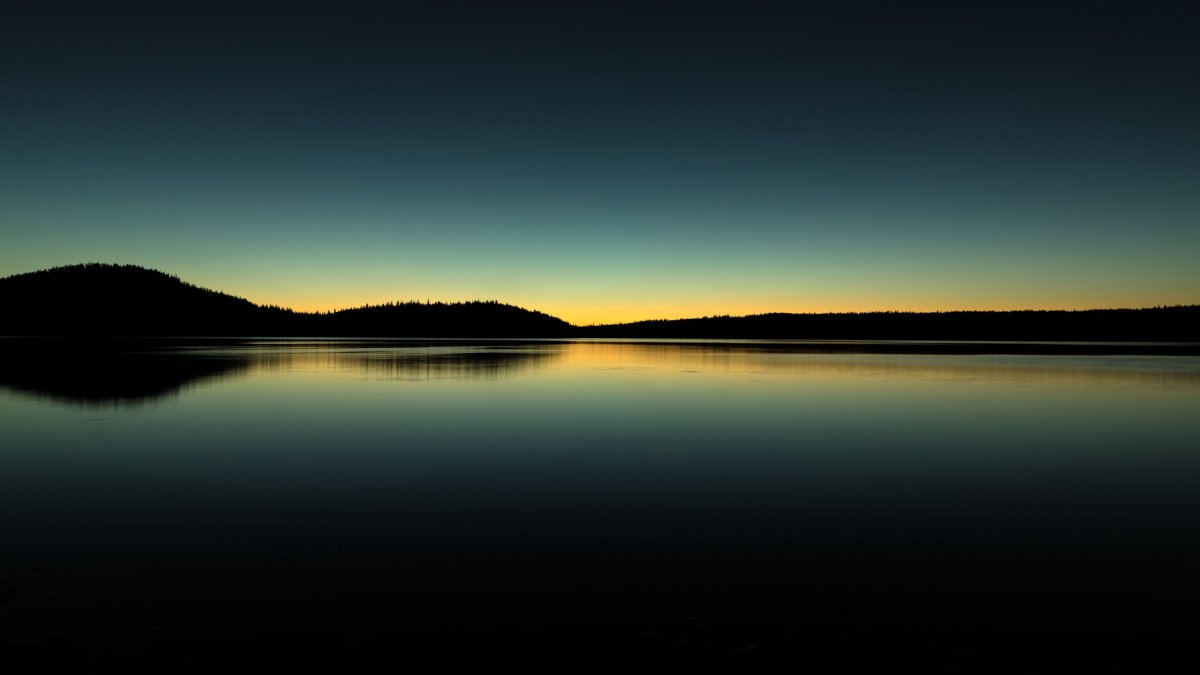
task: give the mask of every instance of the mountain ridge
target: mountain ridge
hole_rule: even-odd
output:
[[[272,305],[259,305],[238,296],[197,286],[164,272],[134,265],[84,262],[0,278],[0,336],[235,336],[258,335],[350,337],[493,337],[728,338],[938,340],[1162,341],[1187,342],[1200,340],[1192,325],[1200,325],[1200,304],[1134,309],[828,313],[824,314],[782,313],[636,321],[627,323],[577,326],[549,314],[496,301],[444,302],[395,302],[341,309],[323,313],[298,311]]]

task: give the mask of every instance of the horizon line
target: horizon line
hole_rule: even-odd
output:
[[[61,265],[7,275],[1,279],[62,269],[93,266],[134,268],[161,274],[193,287],[242,299],[262,308],[276,308],[298,314],[327,314],[395,304],[436,304],[497,303],[543,314],[562,321],[575,328],[625,325],[642,323],[699,320],[719,318],[742,318],[772,315],[827,316],[840,315],[895,314],[1005,313],[1046,312],[1129,311],[1197,307],[1200,303],[1168,303],[1116,306],[1008,305],[997,308],[961,307],[944,307],[849,309],[803,310],[787,309],[772,309],[764,311],[717,311],[713,313],[619,320],[584,322],[575,322],[562,318],[558,313],[542,309],[535,305],[519,304],[505,300],[477,297],[470,299],[415,299],[403,300],[397,299],[315,308],[255,300],[249,296],[191,282],[177,274],[152,267],[131,263],[117,263],[96,261]]]

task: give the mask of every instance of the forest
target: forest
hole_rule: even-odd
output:
[[[495,301],[445,302],[397,302],[318,313],[299,312],[277,306],[257,305],[243,298],[195,286],[167,273],[131,265],[89,263],[20,274],[0,279],[0,336],[186,337],[257,336],[292,337],[611,338],[959,341],[1199,342],[1200,304],[1133,309],[834,313],[817,314],[785,313],[642,321],[618,324],[577,326],[544,313]]]

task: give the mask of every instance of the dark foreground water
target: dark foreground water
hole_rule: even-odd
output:
[[[1084,354],[974,354],[957,346],[567,342],[339,342],[258,340],[185,345],[156,343],[93,347],[8,342],[0,371],[0,670],[125,667],[269,670],[375,668],[425,661],[709,662],[789,661],[819,665],[1063,672],[1074,668],[1136,671],[1188,649],[1200,621],[1200,358],[1079,347]]]

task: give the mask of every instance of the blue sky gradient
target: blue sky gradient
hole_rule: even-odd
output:
[[[261,302],[312,310],[406,299],[497,299],[547,311],[577,323],[749,312],[1113,307],[1200,303],[1200,49],[1185,5],[962,3],[907,8],[897,3],[229,3],[57,3],[6,6],[0,19],[0,275],[86,261],[137,263]]]

